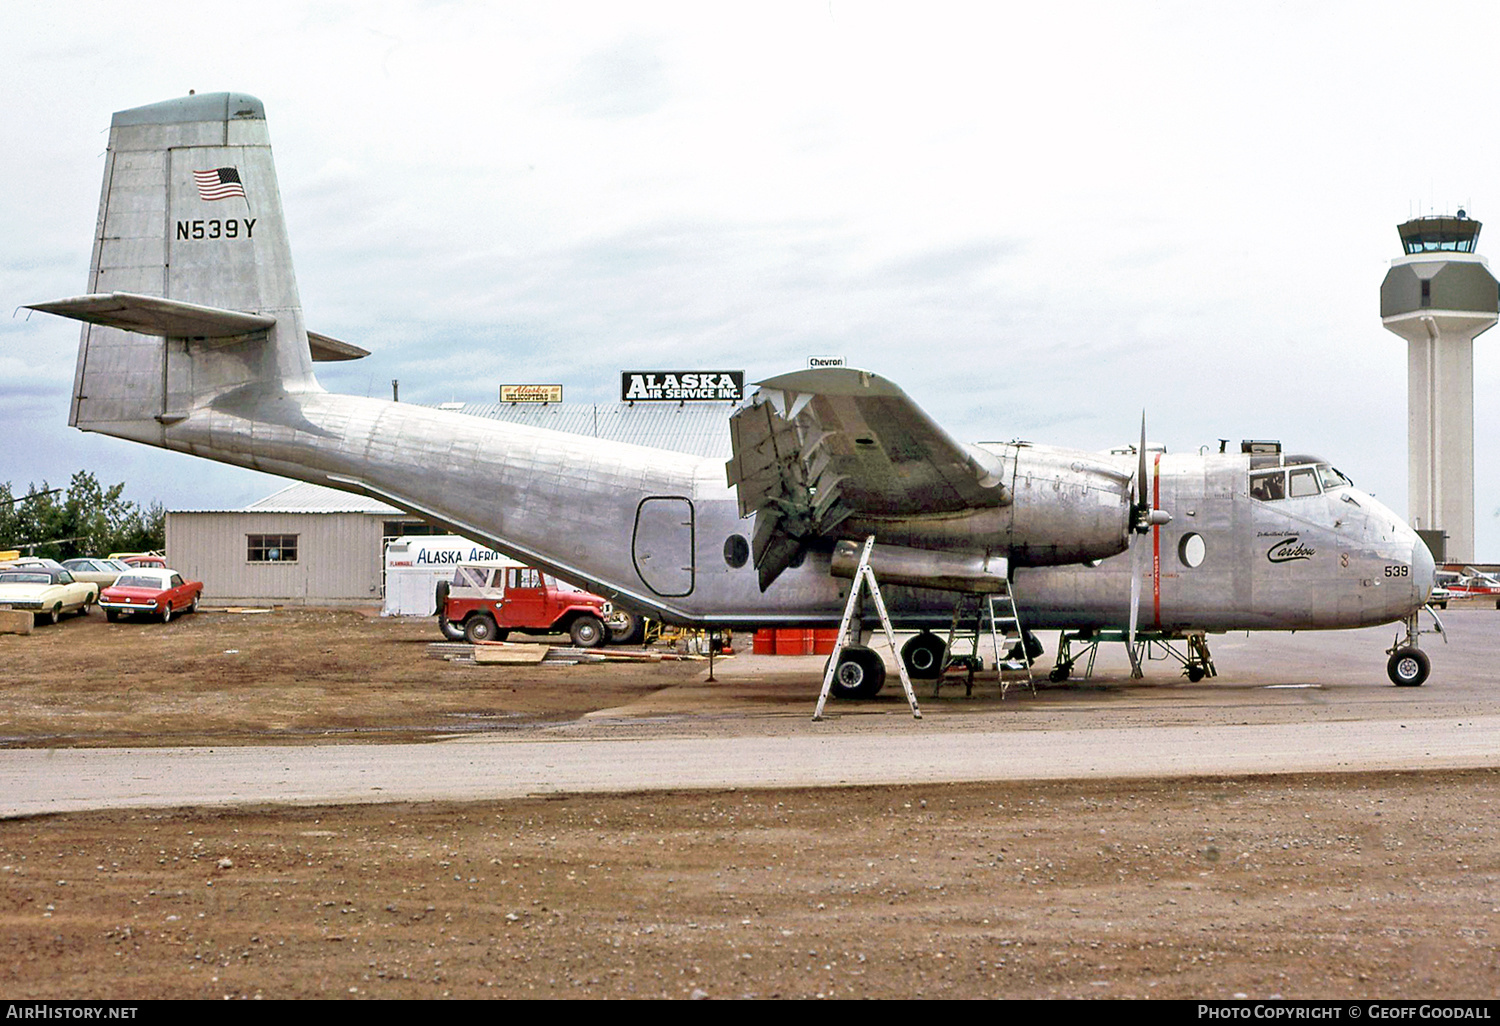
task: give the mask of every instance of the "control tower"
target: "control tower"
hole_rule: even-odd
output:
[[[1379,292],[1383,327],[1408,340],[1408,438],[1409,518],[1440,562],[1474,562],[1475,554],[1473,371],[1473,339],[1496,323],[1500,308],[1500,285],[1489,271],[1486,259],[1475,252],[1481,225],[1461,210],[1454,216],[1419,217],[1397,226],[1405,255],[1393,260]]]

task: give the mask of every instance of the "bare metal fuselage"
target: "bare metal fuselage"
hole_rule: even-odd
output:
[[[1142,629],[1296,629],[1364,626],[1406,618],[1424,602],[1433,582],[1432,558],[1413,532],[1386,508],[1343,482],[1302,497],[1263,502],[1250,494],[1250,456],[1160,456],[1148,498],[1171,521],[1141,533],[1136,458],[1020,444],[958,448],[891,383],[861,372],[824,392],[844,391],[813,437],[791,409],[819,399],[785,397],[787,420],[765,423],[776,431],[738,453],[736,465],[393,402],[328,394],[316,382],[311,361],[337,344],[305,329],[262,104],[243,93],[193,95],[114,114],[87,294],[34,307],[84,321],[69,421],[80,428],[381,498],[644,613],[679,622],[730,626],[834,624],[850,584],[829,571],[836,541],[877,537],[873,565],[903,568],[891,581],[942,583],[973,594],[991,573],[1012,574],[1023,623],[1029,628],[1122,628],[1129,618],[1132,562],[1149,545],[1140,618]],[[763,590],[749,553],[760,511],[742,518],[732,477],[823,530],[798,533]],[[930,587],[891,586],[885,596],[898,624],[946,625],[956,594]],[[800,489],[785,490],[765,446],[794,435],[804,458],[818,463]],[[802,371],[773,386],[790,390],[828,376]],[[853,508],[829,514],[835,497]]]
[[[749,537],[753,522],[740,516],[721,461],[512,425],[407,404],[314,392],[267,394],[228,395],[161,432],[156,444],[227,462],[370,494],[422,515],[637,609],[677,622],[737,626],[836,623],[849,583],[829,575],[829,549],[817,547],[762,594],[751,565],[731,566],[732,537]],[[1402,619],[1425,600],[1434,572],[1426,548],[1400,518],[1368,495],[1346,486],[1309,496],[1266,503],[1249,495],[1248,455],[1161,455],[1156,461],[1156,505],[1174,518],[1134,542],[1148,547],[1139,623],[1147,630],[1314,629],[1366,626]],[[1131,556],[1126,552],[1093,565],[1014,567],[1014,587],[1023,620],[1030,629],[1121,627],[1129,611]],[[865,524],[878,538],[941,553],[987,551],[1010,512],[1005,508],[981,514]],[[1021,506],[1030,490],[1057,492],[1066,483],[1059,451],[997,446],[1013,461]],[[947,624],[955,597],[948,591],[893,586],[886,593],[895,620],[910,626]],[[1132,457],[1118,457],[1124,475]]]

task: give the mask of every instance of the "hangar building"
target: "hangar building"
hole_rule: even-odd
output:
[[[409,535],[447,532],[375,499],[297,482],[241,509],[171,510],[166,516],[166,553],[173,568],[203,583],[206,605],[296,605],[356,607],[381,605],[383,594],[384,547],[391,539]],[[444,403],[441,408],[472,415],[727,460],[730,454],[727,403]]]

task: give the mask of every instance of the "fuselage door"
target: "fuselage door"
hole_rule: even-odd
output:
[[[638,508],[633,536],[633,561],[641,580],[654,593],[663,597],[680,597],[693,592],[695,575],[694,552],[694,508],[689,498],[674,496],[656,496],[643,499]]]

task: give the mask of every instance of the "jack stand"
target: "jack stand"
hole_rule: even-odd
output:
[[[1184,673],[1191,681],[1196,682],[1206,677],[1212,678],[1218,675],[1211,657],[1206,640],[1206,634],[1199,632],[1191,632],[1185,637],[1189,655],[1184,667]]]
[[[850,592],[839,630],[837,643],[829,659],[813,720],[820,721],[842,653],[847,644],[849,626],[863,587],[868,587],[895,660],[903,687],[914,718],[921,718],[914,690],[896,645],[893,628],[874,573],[869,564],[870,557],[876,537],[871,534],[865,541],[857,568],[851,583]]]

